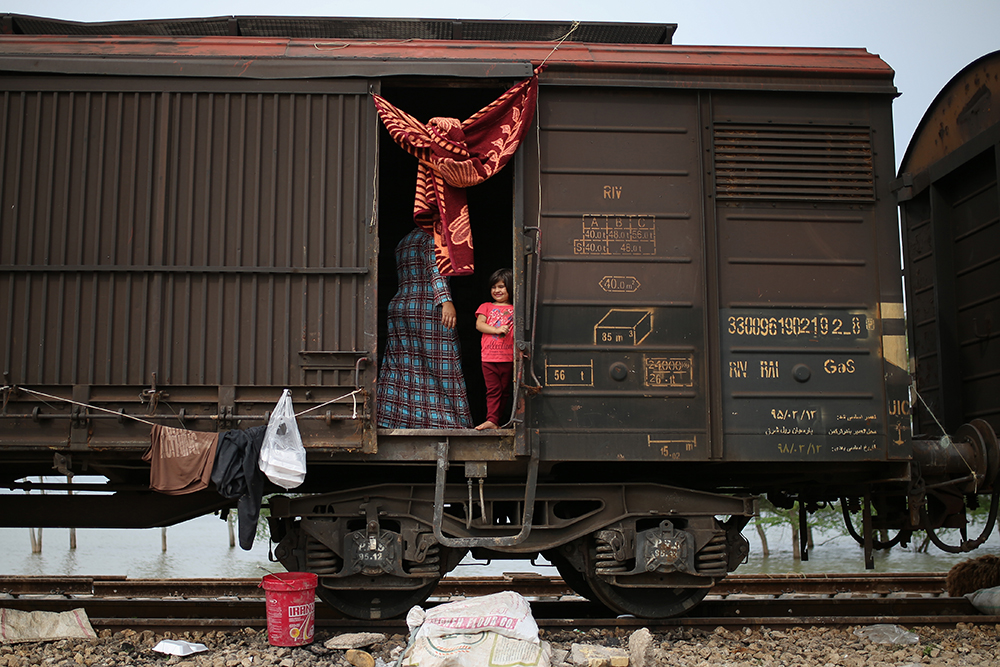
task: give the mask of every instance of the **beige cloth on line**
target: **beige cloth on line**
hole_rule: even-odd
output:
[[[158,425],[153,425],[151,432],[151,446],[142,459],[151,463],[150,488],[161,493],[169,495],[178,495],[192,493],[207,488],[213,468],[218,441],[218,433],[193,431]]]

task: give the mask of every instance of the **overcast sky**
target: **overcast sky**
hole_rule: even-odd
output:
[[[173,0],[167,3],[141,0],[0,0],[0,7],[6,12],[82,21],[98,21],[231,15],[342,16],[649,22],[679,24],[673,43],[690,45],[811,46],[862,47],[881,56],[896,72],[895,85],[902,94],[894,104],[896,151],[897,164],[925,110],[944,85],[962,68],[984,54],[1000,49],[1000,0],[825,0],[721,0],[602,0],[508,0],[504,2],[370,0],[347,2],[336,0]]]

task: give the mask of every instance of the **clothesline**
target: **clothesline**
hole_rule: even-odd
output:
[[[392,46],[413,42],[415,38],[407,38],[407,39],[373,41],[344,41],[314,42],[313,47],[317,50],[321,51],[334,50],[341,50],[353,46],[381,46],[385,45]],[[580,21],[573,21],[568,32],[557,40],[549,40],[558,42],[550,53],[543,59],[542,64],[554,53],[571,34],[577,30],[580,25]]]
[[[297,418],[312,411],[326,406],[348,397],[352,397],[353,404],[352,419],[357,419],[357,403],[356,396],[362,389],[355,389],[355,390],[342,396],[302,411],[295,414],[296,419]]]
[[[107,413],[130,419],[153,426],[158,424],[138,416],[86,403],[63,397],[56,396],[21,386],[9,385],[0,388],[0,391],[15,389],[55,401],[63,402],[93,410]],[[357,419],[357,395],[362,389],[356,389],[351,392],[302,411],[295,414],[296,418],[313,411],[349,397],[352,397],[352,419]]]
[[[571,26],[570,30],[562,37],[549,53],[542,61],[536,71],[539,71],[544,66],[546,62],[558,49],[562,44],[571,34],[577,30],[580,25],[580,21],[574,21]]]
[[[32,394],[53,400],[64,402],[94,410],[116,415],[126,418],[132,419],[155,427],[157,424],[148,420],[129,414],[85,403],[62,397],[52,395],[24,387],[19,386],[12,387]]]

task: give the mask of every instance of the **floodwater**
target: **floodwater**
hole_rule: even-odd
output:
[[[0,528],[0,575],[117,575],[132,578],[203,578],[260,577],[267,573],[285,569],[279,563],[269,561],[267,538],[258,538],[250,552],[229,545],[229,533],[226,522],[215,516],[205,516],[167,528],[167,550],[162,550],[161,529],[77,529],[77,549],[69,549],[69,529],[44,529],[42,535],[42,553],[32,553],[29,529]],[[818,534],[808,563],[793,560],[789,530],[768,529],[771,556],[763,557],[755,530],[750,526],[743,533],[751,541],[751,556],[738,570],[739,574],[804,572],[817,573],[864,572],[863,550],[849,537]],[[995,530],[985,545],[971,554],[947,554],[930,545],[927,553],[916,553],[913,546],[875,553],[876,571],[919,572],[943,572],[966,558],[987,553],[1000,555],[1000,538]],[[556,571],[543,560],[536,564],[522,560],[500,560],[485,564],[466,559],[451,575],[456,576],[495,576],[507,572],[536,572],[547,575]],[[957,542],[957,537],[951,536],[948,542]],[[978,531],[970,530],[970,536],[978,535]]]

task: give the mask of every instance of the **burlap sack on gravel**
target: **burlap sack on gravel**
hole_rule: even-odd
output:
[[[0,643],[7,644],[55,640],[73,638],[96,638],[96,634],[91,625],[86,613],[82,608],[64,612],[48,612],[40,611],[28,612],[5,608],[0,610]]]

